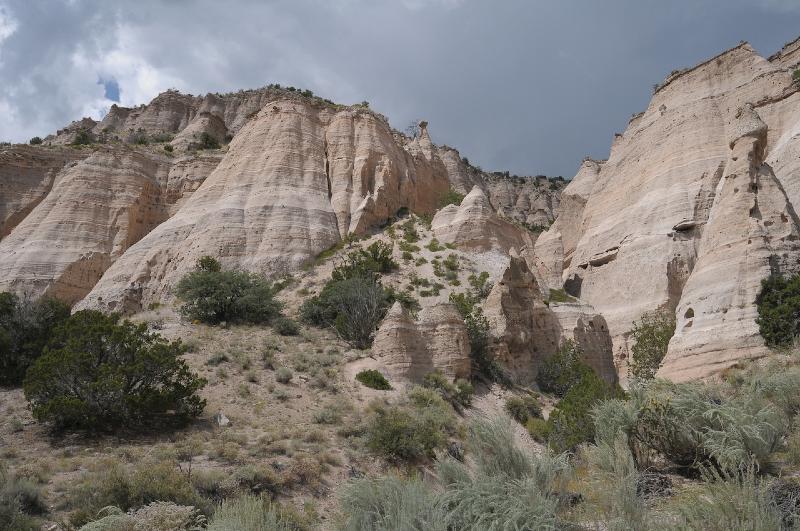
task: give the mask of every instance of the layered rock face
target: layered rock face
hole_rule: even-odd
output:
[[[166,173],[166,165],[138,152],[122,148],[98,150],[86,159],[66,169],[58,175],[51,191],[0,244],[0,291],[27,291],[34,295],[49,294],[73,304],[86,295],[108,266],[132,245],[167,217],[160,200],[159,174]]]
[[[510,263],[501,280],[493,288],[484,304],[485,314],[491,325],[492,341],[491,348],[496,360],[521,384],[532,384],[539,368],[544,360],[556,353],[566,340],[573,340],[581,347],[584,361],[595,369],[598,374],[609,382],[615,382],[617,377],[612,357],[611,340],[605,320],[588,305],[579,303],[555,304],[546,305],[536,279],[522,258],[512,257]]]
[[[772,271],[791,272],[798,268],[797,219],[792,205],[799,194],[797,148],[800,137],[800,93],[790,77],[798,59],[797,42],[767,61],[745,43],[689,70],[675,73],[658,89],[646,111],[632,119],[625,133],[616,137],[608,160],[601,164],[585,163],[574,182],[564,192],[564,201],[573,204],[536,243],[536,267],[549,287],[563,287],[595,307],[608,321],[618,362],[625,356],[628,331],[644,312],[661,309],[676,313],[678,328],[660,375],[677,380],[704,376],[740,360],[766,352],[754,322],[754,302],[761,280]]]
[[[419,313],[417,320],[412,319],[399,303],[395,303],[388,313],[376,335],[372,349],[372,353],[390,378],[420,383],[427,374],[438,370],[451,380],[459,378],[469,378],[471,368],[469,338],[462,318],[451,304],[443,303],[424,308]]]
[[[431,228],[436,238],[444,244],[452,243],[463,249],[478,251],[485,251],[496,249],[507,252],[513,249],[519,250],[524,246],[533,246],[534,239],[529,232],[498,217],[481,188],[476,185],[464,199],[460,205],[448,205],[437,212],[432,221]]]
[[[81,150],[65,149],[46,149],[22,145],[3,148],[0,153],[0,238],[7,236],[15,226],[21,222],[49,193],[58,174],[67,165],[81,160],[89,156],[90,152]]]
[[[403,206],[420,213],[432,212],[449,186],[444,166],[435,155],[426,132],[405,146],[398,145],[384,120],[363,109],[336,110],[309,105],[297,100],[279,100],[268,104],[236,134],[220,164],[174,215],[131,248],[108,271],[79,307],[99,307],[111,310],[134,311],[149,303],[169,297],[169,290],[204,254],[217,257],[226,266],[262,272],[290,271],[350,233],[361,233],[388,219]]]

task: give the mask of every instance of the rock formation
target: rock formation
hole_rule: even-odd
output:
[[[90,152],[81,150],[67,149],[53,149],[20,145],[0,149],[0,240],[8,235],[47,195],[50,191],[58,173],[67,165],[81,160],[89,156]]]
[[[554,226],[537,241],[535,263],[538,274],[551,287],[564,286],[568,292],[593,305],[607,320],[618,359],[622,356],[633,321],[649,310],[675,311],[679,325],[660,375],[677,380],[704,376],[742,359],[766,352],[754,324],[754,303],[760,280],[772,271],[791,272],[798,268],[797,221],[793,206],[798,194],[796,155],[800,141],[800,92],[791,77],[799,59],[796,41],[768,60],[757,55],[749,45],[744,43],[694,68],[673,73],[657,90],[646,111],[633,117],[624,135],[617,135],[608,160],[601,164],[587,162],[564,193],[565,206]]]
[[[448,205],[437,212],[431,223],[431,227],[436,238],[443,244],[452,243],[463,249],[482,251],[497,249],[507,252],[513,248],[518,250],[524,246],[533,246],[533,238],[527,230],[501,219],[496,213],[483,191],[476,185],[464,199],[460,205]]]
[[[611,341],[606,323],[602,316],[596,314],[590,306],[578,303],[546,304],[537,282],[524,260],[513,256],[501,281],[496,283],[484,304],[485,314],[491,325],[492,343],[491,348],[495,358],[519,383],[528,384],[533,382],[539,367],[544,360],[556,353],[566,340],[573,340],[581,347],[584,361],[595,369],[597,373],[610,382],[615,382],[617,377],[612,358]]]
[[[463,320],[454,307],[448,303],[441,303],[422,309],[416,320],[412,319],[399,303],[395,303],[388,313],[376,335],[372,350],[373,355],[392,379],[405,380],[418,383],[429,373],[438,370],[451,380],[469,377],[471,368],[469,339]]]

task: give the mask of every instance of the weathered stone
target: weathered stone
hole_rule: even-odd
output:
[[[438,370],[451,380],[458,378],[468,378],[470,374],[470,354],[469,340],[463,320],[452,304],[444,303],[421,309],[416,320],[412,319],[399,303],[395,303],[388,313],[376,335],[372,349],[373,355],[392,379],[406,380],[419,383],[429,373]]]

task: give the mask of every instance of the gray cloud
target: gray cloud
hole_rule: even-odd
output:
[[[121,105],[145,103],[159,92],[170,87],[197,94],[257,87],[273,82],[308,88],[323,96],[346,103],[367,100],[399,129],[420,116],[428,120],[435,141],[452,145],[486,168],[571,177],[583,156],[606,157],[613,133],[624,129],[629,115],[646,107],[651,87],[673,69],[690,66],[746,39],[766,55],[800,34],[800,3],[795,0],[671,0],[569,0],[288,0],[223,2],[208,0],[141,0],[134,3],[93,0],[52,1],[0,0],[0,139],[23,141],[34,135],[43,135],[87,114],[99,118],[111,103],[102,81],[116,80]]]

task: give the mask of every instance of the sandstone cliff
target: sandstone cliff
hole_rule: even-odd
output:
[[[607,161],[600,164],[586,162],[575,179],[564,191],[564,202],[572,204],[537,242],[535,263],[541,278],[552,287],[566,286],[567,291],[591,304],[607,319],[620,369],[624,370],[627,335],[633,321],[643,313],[661,308],[676,312],[678,327],[661,374],[674,380],[704,376],[742,359],[764,354],[765,349],[754,322],[754,303],[760,280],[772,271],[791,272],[798,268],[797,219],[793,206],[799,198],[797,149],[800,142],[800,93],[791,73],[799,60],[796,41],[769,60],[760,57],[745,43],[693,68],[672,74],[658,89],[646,111],[632,118],[627,130],[616,138]]]

